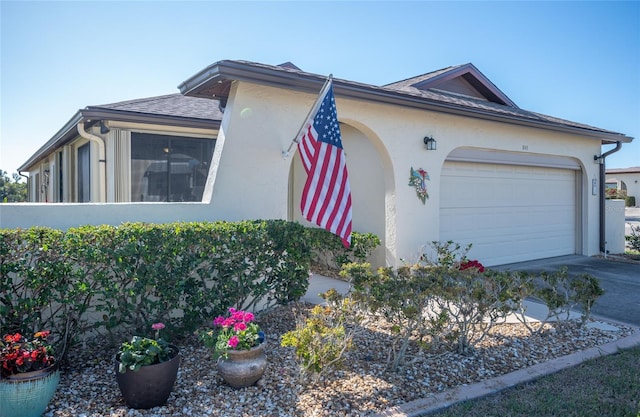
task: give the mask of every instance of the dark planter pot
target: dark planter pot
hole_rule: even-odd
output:
[[[240,388],[252,385],[258,381],[263,375],[266,369],[267,363],[267,359],[264,351],[265,341],[249,350],[227,350],[228,355],[227,359],[219,358],[217,365],[217,370],[227,384],[235,388]]]
[[[60,372],[56,364],[53,366],[37,371],[13,375],[7,378],[0,379],[0,417],[40,417],[45,410],[47,406],[54,394],[60,379]]]
[[[132,371],[128,370],[124,373],[118,372],[119,361],[117,356],[115,366],[117,382],[127,407],[137,409],[147,409],[164,405],[167,401],[173,389],[177,376],[180,361],[179,350],[176,346],[170,345],[175,355],[168,361],[157,364],[144,366],[137,371]]]

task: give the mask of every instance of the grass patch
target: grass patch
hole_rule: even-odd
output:
[[[640,346],[605,357],[595,359],[529,383],[525,383],[491,396],[458,404],[440,412],[427,414],[431,417],[495,417],[537,416],[590,417],[617,416],[640,417]]]

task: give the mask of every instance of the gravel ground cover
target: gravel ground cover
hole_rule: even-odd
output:
[[[607,343],[631,334],[637,329],[616,325],[619,331],[603,331],[590,326],[581,328],[575,322],[546,324],[540,334],[532,335],[520,324],[499,324],[471,355],[459,355],[442,347],[420,352],[417,345],[411,346],[412,361],[395,373],[386,367],[391,337],[389,325],[381,319],[369,320],[358,333],[354,342],[355,348],[346,354],[343,368],[328,372],[314,385],[301,381],[293,349],[279,347],[280,335],[294,327],[296,311],[305,311],[309,306],[299,305],[274,308],[258,316],[258,322],[268,335],[266,352],[269,362],[265,375],[255,386],[239,389],[228,387],[217,374],[210,352],[193,337],[175,343],[180,346],[182,360],[175,387],[166,405],[148,410],[132,410],[125,406],[116,383],[114,358],[116,349],[78,348],[70,354],[72,368],[65,367],[57,391],[44,415],[48,417],[149,416],[232,416],[240,417],[269,416],[371,416],[397,405],[424,397],[432,393],[490,378],[580,350]]]

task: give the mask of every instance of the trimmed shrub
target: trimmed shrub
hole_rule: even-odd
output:
[[[113,345],[125,334],[144,334],[153,322],[162,321],[167,325],[167,332],[173,337],[185,336],[232,305],[240,309],[261,309],[299,299],[306,292],[311,254],[307,230],[297,223],[275,220],[264,220],[235,222],[151,224],[131,223],[116,226],[84,226],[63,231],[46,228],[0,230],[0,333],[19,331],[27,333],[42,329],[51,329],[59,342],[58,351],[65,352],[68,345],[79,338],[82,333],[91,332],[108,335]]]

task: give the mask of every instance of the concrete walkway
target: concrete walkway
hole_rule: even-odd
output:
[[[591,359],[616,353],[620,350],[640,345],[640,329],[629,336],[607,344],[581,351],[516,371],[470,385],[462,386],[438,393],[430,394],[425,398],[409,402],[389,409],[379,414],[378,417],[416,417],[446,408],[456,403],[479,398],[496,393],[508,388],[546,376],[567,368],[572,367]],[[349,291],[349,284],[343,281],[315,274],[311,276],[309,288],[302,300],[316,304],[321,304],[325,302],[318,294],[334,288],[343,295]],[[539,320],[545,317],[547,312],[546,306],[528,300],[525,304],[527,308],[526,313],[530,320]],[[615,323],[608,319],[604,321],[598,317],[592,316],[595,321],[589,324],[610,331],[616,331]],[[579,317],[580,313],[572,313],[572,317]],[[512,316],[508,321],[517,320]]]

